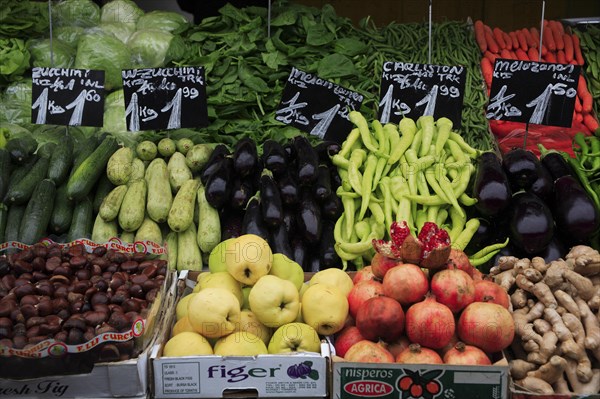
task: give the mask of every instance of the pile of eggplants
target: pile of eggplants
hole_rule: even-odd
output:
[[[478,160],[477,171],[473,182],[473,195],[478,201],[473,208],[481,221],[479,230],[467,249],[467,253],[494,242],[500,242],[509,237],[509,244],[496,256],[511,255],[519,257],[541,256],[548,262],[565,256],[570,247],[579,244],[589,245],[590,238],[600,228],[600,216],[597,208],[562,155],[555,151],[546,151],[540,159],[531,151],[520,148],[514,148],[503,155],[502,159],[492,152],[482,154]]]
[[[222,229],[222,240],[245,234],[255,234],[266,239],[274,253],[281,253],[300,264],[305,271],[313,272],[332,267],[341,267],[341,262],[334,249],[333,226],[344,210],[335,189],[342,183],[337,170],[331,163],[330,157],[340,150],[339,144],[326,141],[313,146],[306,137],[301,135],[293,138],[283,145],[273,139],[263,142],[261,154],[257,145],[251,138],[245,138],[238,141],[231,152],[223,143],[216,146],[210,158],[203,168],[200,177],[205,187],[206,200],[215,208],[219,210]]]

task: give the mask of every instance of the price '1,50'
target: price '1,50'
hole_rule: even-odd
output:
[[[414,105],[418,107],[425,105],[425,108],[422,115],[427,116],[433,116],[436,108],[438,96],[456,98],[460,96],[460,91],[456,86],[437,85],[433,85],[428,93]],[[411,112],[411,107],[407,104],[393,98],[393,90],[394,86],[390,85],[386,93],[378,106],[383,107],[381,122],[384,123],[389,123],[392,108],[396,109],[393,115],[405,115]]]
[[[54,103],[54,101],[49,101],[48,97],[49,89],[45,88],[40,95],[32,105],[32,109],[38,109],[36,124],[45,124],[47,119],[47,113],[56,114],[64,113],[67,110],[73,109],[68,125],[73,126],[77,126],[81,125],[84,109],[86,102],[100,102],[101,97],[94,89],[88,90],[82,90],[78,96],[70,103],[65,106],[64,108]]]

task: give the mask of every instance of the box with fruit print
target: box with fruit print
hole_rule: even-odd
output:
[[[300,307],[300,291],[304,286],[304,274],[300,266],[279,254],[271,254],[267,243],[259,237],[246,235],[235,239],[235,243],[261,250],[253,254],[244,253],[252,262],[235,265],[232,260],[227,268],[220,261],[218,265],[214,262],[215,256],[228,242],[212,250],[209,271],[203,273],[184,271],[180,274],[180,297],[176,310],[163,333],[162,344],[156,346],[151,356],[153,375],[153,395],[158,398],[218,398],[229,394],[265,397],[326,397],[330,380],[329,344],[322,342],[318,331],[302,321]],[[265,250],[265,258],[259,254]],[[346,315],[339,316],[342,322]]]

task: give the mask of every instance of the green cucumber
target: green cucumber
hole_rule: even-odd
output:
[[[55,234],[62,234],[68,232],[69,228],[70,228],[73,215],[74,205],[72,201],[68,199],[67,194],[66,184],[63,184],[57,188],[54,204],[49,224],[49,231]]]
[[[37,148],[37,142],[33,137],[29,136],[23,136],[21,137],[15,138],[8,141],[5,148],[9,153],[14,164],[21,164],[27,161],[32,155]]]
[[[4,198],[4,196],[7,192],[10,180],[11,169],[10,154],[4,149],[0,149],[0,198]]]
[[[0,243],[4,243],[5,241],[5,231],[7,223],[8,213],[8,209],[6,205],[2,203],[0,203]]]
[[[69,242],[82,238],[90,238],[92,229],[93,217],[93,205],[91,199],[86,196],[83,200],[75,204],[71,224],[67,236]]]
[[[68,177],[72,167],[73,159],[73,141],[70,135],[66,135],[54,152],[50,155],[50,161],[48,169],[47,177],[55,182],[56,185],[61,185]]]
[[[107,174],[103,174],[98,181],[92,203],[93,203],[93,209],[94,213],[98,213],[101,205],[104,199],[115,187],[110,181],[106,175]]]
[[[40,157],[24,177],[13,186],[10,186],[4,198],[4,203],[11,203],[22,204],[27,203],[38,185],[46,176],[49,163],[49,158]]]
[[[4,194],[5,196],[9,189],[15,185],[24,178],[31,169],[35,164],[39,158],[36,154],[31,158],[24,164],[13,167],[8,185]]]
[[[114,188],[104,199],[100,207],[98,214],[107,222],[109,222],[117,218],[122,203],[128,188],[126,185],[119,185]]]
[[[73,165],[71,171],[71,176],[76,169],[80,166],[82,162],[90,156],[99,145],[98,139],[94,136],[93,136],[81,142],[78,146],[74,146]]]
[[[114,138],[110,137],[106,137],[90,156],[87,157],[77,168],[68,181],[68,197],[79,202],[88,195],[100,177],[105,171],[106,165],[111,155],[115,152],[118,147]]]
[[[39,241],[46,234],[46,230],[48,226],[52,212],[55,197],[56,189],[54,182],[49,179],[43,179],[35,188],[28,203],[20,226],[19,233],[20,241],[26,244],[31,245]]]
[[[41,157],[44,157],[50,159],[52,155],[55,151],[57,148],[57,144],[52,142],[47,142],[41,145],[35,153]]]
[[[25,211],[26,205],[13,204],[9,206],[8,210],[7,221],[5,231],[5,235],[4,239],[8,242],[15,241],[19,241],[19,233],[20,225],[24,215]]]

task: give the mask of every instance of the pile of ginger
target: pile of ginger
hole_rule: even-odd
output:
[[[511,347],[513,358],[510,362],[510,371],[516,390],[545,394],[600,394],[600,252],[587,246],[580,245],[572,248],[565,258],[547,263],[540,257],[519,259],[512,256],[502,256],[490,271],[494,281],[505,289],[510,296],[516,336]]]

